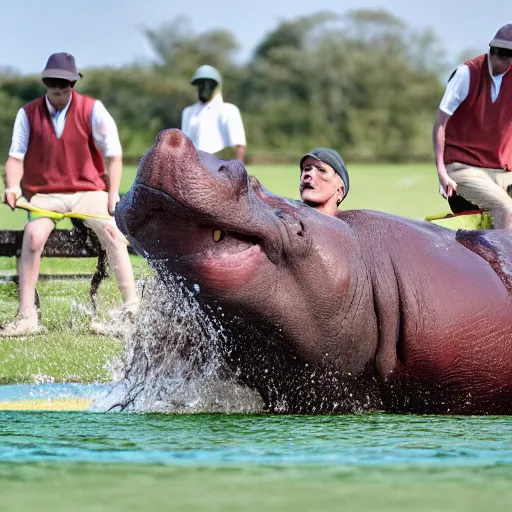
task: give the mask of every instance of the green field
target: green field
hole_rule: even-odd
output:
[[[41,280],[38,286],[41,302],[43,324],[48,328],[48,334],[0,341],[0,383],[27,382],[51,380],[88,382],[109,380],[110,376],[110,365],[122,352],[121,343],[117,339],[93,335],[89,330],[89,279],[74,280]],[[422,220],[427,215],[447,210],[447,204],[437,193],[437,178],[434,166],[426,164],[396,165],[365,165],[358,164],[349,167],[351,184],[349,195],[342,205],[344,209],[373,209]],[[294,166],[253,166],[248,168],[249,173],[258,177],[264,186],[275,193],[298,199],[298,169]],[[43,259],[41,270],[42,274],[92,273],[96,262],[91,259],[55,259]],[[17,312],[17,291],[14,283],[0,281],[0,323],[7,321]],[[109,277],[100,288],[101,314],[106,318],[107,310],[121,300],[115,281]],[[26,218],[26,213],[21,211],[11,212],[7,205],[0,205],[0,229],[22,229]],[[15,259],[0,258],[0,275],[11,276],[15,273]],[[147,265],[140,257],[132,257],[136,278],[141,279],[148,275]],[[135,176],[136,168],[126,166],[121,189],[123,193],[128,190]],[[70,228],[67,220],[59,224],[58,228]]]
[[[207,511],[353,511],[408,512],[455,511],[474,512],[483,510],[502,511],[509,510],[512,495],[509,471],[503,468],[488,468],[471,471],[466,468],[435,469],[406,467],[359,467],[355,468],[315,466],[285,467],[252,466],[230,467],[171,467],[135,464],[44,464],[0,464],[0,498],[3,510],[36,510],[40,512],[139,511],[143,510],[160,511],[168,510]]]

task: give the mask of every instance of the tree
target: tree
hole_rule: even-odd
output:
[[[243,91],[251,91],[242,98],[245,111],[250,113],[251,123],[258,125],[256,142],[266,147],[284,144],[282,132],[288,133],[291,144],[302,149],[319,144],[329,145],[341,151],[349,158],[373,159],[382,158],[395,160],[428,156],[431,152],[429,133],[431,120],[440,92],[438,74],[441,68],[438,40],[430,31],[410,31],[402,20],[383,10],[356,10],[348,13],[341,21],[323,14],[280,23],[276,30],[269,33],[256,51]],[[257,122],[258,110],[263,118]]]
[[[4,91],[0,89],[0,157],[4,162],[7,157],[9,149],[11,143],[13,126],[16,115],[23,103],[18,98],[11,96]]]
[[[154,29],[145,28],[143,32],[157,57],[157,66],[176,76],[190,77],[195,69],[203,64],[209,64],[225,72],[232,64],[233,57],[239,46],[229,31],[220,29],[210,30],[202,34],[195,35],[191,27],[188,18],[180,16]]]
[[[307,46],[311,43],[316,32],[330,22],[336,21],[339,16],[327,11],[323,11],[309,16],[300,17],[294,20],[285,20],[280,22],[276,29],[268,33],[260,44],[255,48],[253,56],[254,59],[264,59],[269,57],[273,50],[281,48],[288,48],[300,51],[305,50]]]
[[[150,63],[112,68],[88,69],[77,85],[77,90],[102,100],[117,122],[125,156],[140,157],[153,142],[158,132],[166,128],[180,127],[182,109],[196,100],[196,91],[190,84],[191,75],[200,64],[212,64],[223,74],[223,98],[240,106],[248,138],[249,158],[257,152],[294,158],[315,145],[330,146],[340,151],[347,160],[388,160],[431,159],[431,128],[447,77],[445,52],[432,29],[414,29],[386,10],[351,10],[341,17],[325,11],[281,21],[261,39],[248,64],[236,65],[233,59],[238,46],[229,30],[217,29],[195,34],[187,18],[179,17],[155,28],[144,28],[143,32],[154,51],[155,59]],[[2,138],[9,139],[16,108],[44,93],[40,77],[19,75],[10,71],[0,77]]]

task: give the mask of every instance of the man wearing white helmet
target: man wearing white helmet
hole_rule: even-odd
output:
[[[453,211],[456,199],[461,197],[480,208],[489,210],[493,218],[494,227],[498,229],[512,229],[512,120],[512,23],[500,28],[490,43],[488,52],[467,61],[459,66],[450,79],[438,111],[433,129],[433,142],[441,195],[449,200]]]
[[[196,149],[215,154],[226,148],[234,148],[234,158],[243,162],[245,157],[246,145],[245,131],[240,112],[237,106],[223,101],[221,92],[222,78],[217,69],[209,65],[202,65],[195,72],[190,83],[197,87],[198,102],[185,108],[182,113],[181,131],[191,139]]]

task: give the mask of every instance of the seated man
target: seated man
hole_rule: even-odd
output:
[[[5,167],[6,184],[4,200],[14,211],[19,201],[29,202],[33,207],[60,213],[72,212],[108,218],[107,220],[89,219],[84,223],[95,232],[106,252],[124,298],[124,312],[128,317],[136,311],[138,303],[134,278],[125,238],[117,228],[113,219],[109,220],[119,199],[118,191],[122,173],[122,151],[115,122],[101,102],[77,93],[73,86],[81,75],[77,71],[74,57],[67,53],[57,53],[50,56],[41,77],[47,93],[21,108],[14,123],[12,144]],[[38,280],[41,255],[48,238],[55,227],[54,220],[43,216],[31,217],[25,226],[21,252],[18,264],[19,284],[19,308],[17,318],[0,330],[0,336],[21,336],[42,331],[35,305],[35,288]],[[103,327],[97,324],[97,331],[102,333]]]
[[[439,107],[433,128],[433,142],[441,196],[449,200],[451,211],[472,210],[476,207],[490,211],[496,229],[512,229],[512,199],[509,194],[512,187],[512,78],[512,23],[500,28],[490,43],[488,51],[460,65],[450,79]]]
[[[301,171],[299,188],[302,201],[312,207],[328,215],[336,216],[339,206],[349,192],[349,178],[347,170],[343,160],[339,154],[332,149],[318,147],[303,156],[300,162],[300,167]]]

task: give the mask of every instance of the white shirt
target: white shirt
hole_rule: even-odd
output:
[[[95,100],[91,116],[91,123],[93,138],[99,150],[104,157],[123,156],[116,123],[105,107],[99,100]],[[23,160],[28,147],[30,136],[30,127],[28,118],[25,111],[22,107],[18,112],[14,124],[13,133],[11,146],[8,155],[20,160]],[[71,103],[72,96],[64,109],[57,111],[50,103],[47,96],[45,96],[47,106],[52,118],[52,123],[57,137],[60,138],[65,125],[67,112]]]
[[[456,110],[459,106],[467,97],[469,93],[470,81],[470,68],[465,64],[461,64],[457,69],[454,75],[448,83],[439,107],[442,111],[449,115],[453,115]],[[488,56],[488,63],[489,73],[492,79],[491,88],[491,98],[493,103],[497,100],[500,90],[503,77],[508,71],[500,75],[494,76],[492,72],[489,53]]]
[[[182,113],[181,131],[188,137],[189,137],[197,149],[203,151],[213,154],[218,152],[227,147],[231,147],[240,145],[245,146],[246,140],[244,128],[240,112],[237,106],[224,102],[220,94],[212,99],[209,103],[205,104],[199,102],[185,108]]]

